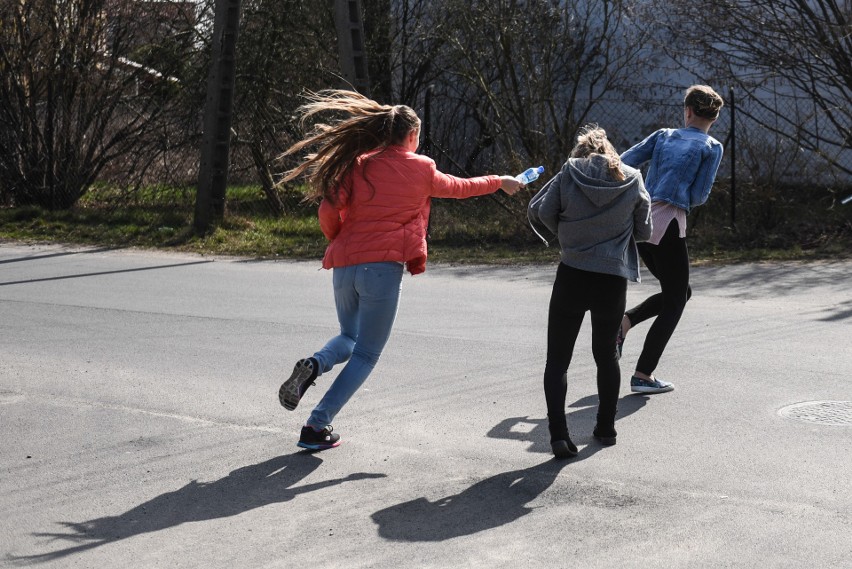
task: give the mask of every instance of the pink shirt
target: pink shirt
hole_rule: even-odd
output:
[[[672,220],[676,220],[679,226],[679,237],[686,238],[686,211],[670,203],[661,201],[654,201],[651,205],[652,233],[648,242],[658,246]]]

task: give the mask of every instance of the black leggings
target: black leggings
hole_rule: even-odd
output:
[[[591,311],[592,337],[592,353],[597,366],[597,386],[599,397],[599,417],[605,421],[612,421],[615,416],[620,386],[620,370],[615,341],[626,303],[627,279],[616,276],[579,270],[560,263],[554,284],[549,308],[547,350],[547,357],[544,375],[544,387],[548,416],[553,417],[564,416],[567,385],[566,373],[571,361],[574,347],[586,311]]]
[[[643,348],[635,370],[650,376],[656,368],[664,350],[680,319],[686,303],[693,293],[689,284],[689,257],[685,238],[679,237],[679,230],[677,222],[672,220],[659,244],[639,243],[638,247],[641,258],[648,269],[659,280],[661,291],[625,313],[633,326],[651,318],[656,317],[647,334]]]

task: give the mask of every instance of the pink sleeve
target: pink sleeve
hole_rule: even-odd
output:
[[[431,189],[431,196],[441,198],[454,198],[458,199],[489,194],[494,192],[501,187],[502,182],[499,176],[492,175],[469,178],[461,178],[442,173],[435,168],[433,162],[433,171]]]
[[[341,222],[341,212],[326,199],[323,199],[320,204],[318,212],[319,224],[323,233],[330,242],[336,237],[340,230]]]

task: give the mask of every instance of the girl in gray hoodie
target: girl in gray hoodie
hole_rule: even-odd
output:
[[[544,376],[544,386],[552,448],[557,458],[573,457],[579,452],[569,436],[565,411],[568,369],[577,337],[586,312],[591,312],[593,358],[596,362],[599,405],[594,437],[605,445],[616,444],[614,423],[620,386],[620,375],[616,339],[626,302],[627,280],[639,282],[639,259],[636,242],[647,240],[651,234],[650,199],[640,172],[622,163],[603,129],[590,125],[582,129],[570,157],[559,173],[545,185],[531,205],[543,225],[559,238],[561,257],[549,305],[547,355]]]

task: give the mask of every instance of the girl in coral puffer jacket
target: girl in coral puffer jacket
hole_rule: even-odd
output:
[[[330,90],[310,95],[308,103],[300,108],[302,123],[320,113],[331,113],[333,121],[316,125],[306,138],[286,150],[285,157],[310,147],[314,151],[284,177],[284,182],[306,174],[311,198],[320,198],[319,223],[329,243],[323,259],[323,268],[333,269],[333,285],[340,332],[310,357],[299,360],[279,391],[279,400],[286,409],[293,410],[314,380],[341,363],[347,362],[308,419],[297,444],[304,449],[321,450],[338,446],[340,437],[332,431],[331,421],[370,375],[390,335],[397,311],[404,268],[414,275],[424,271],[427,257],[426,233],[432,197],[463,198],[489,194],[501,189],[512,196],[522,186],[513,176],[485,176],[464,179],[441,173],[430,158],[415,153],[419,144],[420,120],[410,107],[382,105],[353,91]]]

